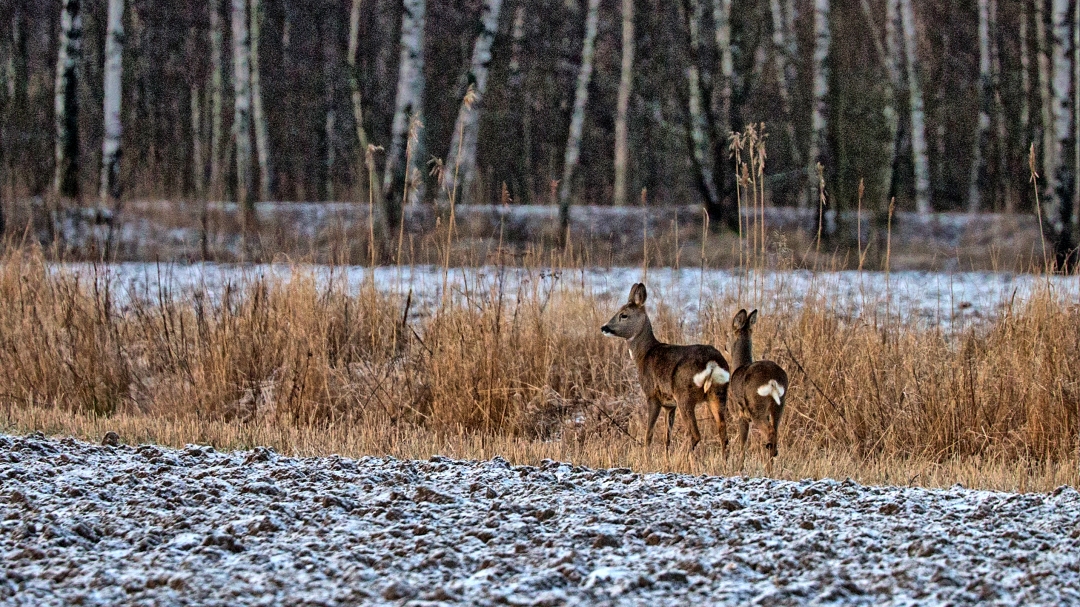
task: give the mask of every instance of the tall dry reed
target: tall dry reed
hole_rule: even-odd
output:
[[[594,295],[567,277],[557,289],[526,279],[511,289],[498,279],[474,282],[470,291],[421,305],[410,298],[386,295],[366,281],[357,289],[293,267],[290,278],[251,278],[213,293],[160,291],[119,298],[105,267],[79,276],[63,267],[51,267],[32,251],[9,251],[0,262],[0,400],[9,411],[51,409],[101,417],[120,416],[304,428],[382,424],[444,435],[458,433],[579,445],[620,443],[636,447],[644,418],[632,365],[623,348],[602,338],[597,329],[619,302]],[[793,379],[780,444],[795,452],[847,453],[860,458],[911,459],[934,464],[958,458],[1062,463],[1075,457],[1080,396],[1080,310],[1044,288],[977,323],[947,331],[931,323],[889,314],[836,309],[826,282],[793,296],[788,286],[746,278],[746,289],[708,304],[699,323],[678,313],[676,294],[667,294],[672,305],[650,305],[658,335],[671,342],[727,343],[731,312],[744,305],[762,308],[756,354],[781,362]]]

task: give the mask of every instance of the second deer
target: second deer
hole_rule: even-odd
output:
[[[627,303],[600,329],[605,336],[627,339],[630,353],[637,366],[640,384],[648,402],[648,421],[645,441],[646,447],[651,443],[655,423],[662,407],[666,410],[668,426],[666,446],[670,446],[671,432],[677,407],[689,429],[691,436],[691,450],[700,442],[701,436],[697,425],[695,412],[698,404],[706,400],[717,426],[717,433],[726,451],[727,439],[724,408],[728,381],[730,376],[728,363],[718,349],[707,345],[684,346],[662,343],[654,335],[650,321],[644,307],[647,295],[645,285],[639,283],[632,286]]]
[[[733,320],[734,335],[730,350],[732,371],[728,394],[732,409],[738,420],[738,432],[744,456],[748,437],[751,430],[763,439],[765,449],[769,455],[769,466],[778,453],[778,430],[784,406],[788,383],[787,373],[777,363],[766,360],[753,362],[752,347],[752,328],[757,322],[757,309],[748,314],[744,308],[738,312]]]

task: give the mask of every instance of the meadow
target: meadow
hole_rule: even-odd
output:
[[[127,443],[210,444],[222,449],[267,445],[287,454],[315,455],[491,458],[534,464],[545,458],[590,466],[724,475],[765,473],[756,445],[741,469],[737,449],[724,454],[704,406],[697,413],[706,440],[689,453],[685,428],[677,421],[672,449],[641,445],[645,415],[634,367],[622,343],[603,338],[598,329],[626,298],[627,276],[658,279],[648,306],[659,339],[676,343],[727,344],[732,314],[741,307],[761,309],[754,354],[780,362],[792,378],[773,477],[792,479],[831,477],[875,484],[976,487],[1018,491],[1045,490],[1077,482],[1080,322],[1074,277],[1027,276],[1026,287],[982,295],[987,301],[938,301],[939,315],[897,303],[898,275],[818,272],[748,263],[716,288],[703,268],[698,289],[690,269],[671,281],[657,268],[611,270],[610,276],[572,255],[518,256],[476,269],[400,267],[346,281],[347,269],[284,263],[281,272],[235,273],[213,282],[193,280],[180,289],[163,280],[127,290],[111,265],[48,262],[42,251],[24,246],[5,250],[0,266],[0,432],[40,432],[98,440],[113,430]],[[403,277],[427,272],[429,285],[415,290]],[[928,274],[907,278],[909,290],[931,282]]]

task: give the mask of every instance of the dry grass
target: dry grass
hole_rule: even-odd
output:
[[[473,458],[499,454],[521,464],[552,458],[593,466],[629,466],[635,469],[737,474],[737,461],[721,453],[700,410],[706,441],[693,457],[683,450],[685,430],[676,424],[677,449],[645,451],[636,438],[643,434],[643,409],[634,371],[622,345],[603,339],[597,329],[618,305],[568,281],[551,291],[530,280],[511,292],[492,279],[425,308],[378,292],[370,282],[352,293],[341,283],[320,281],[296,267],[291,280],[261,279],[213,295],[160,292],[134,300],[115,301],[107,274],[78,278],[62,270],[50,271],[39,252],[11,249],[0,260],[0,429],[68,434],[94,439],[113,429],[129,442],[210,443],[222,448],[270,445],[285,453],[426,457],[434,453]],[[657,334],[666,341],[725,343],[732,313],[743,305],[763,310],[755,341],[757,353],[784,364],[793,379],[775,475],[788,478],[847,477],[870,483],[973,486],[1017,490],[1045,490],[1076,481],[1077,409],[1080,398],[1080,309],[1047,291],[1003,308],[997,317],[951,332],[893,315],[857,315],[835,308],[825,284],[794,295],[782,284],[767,284],[750,276],[743,287],[710,305],[700,319],[677,316],[677,294],[667,294],[670,307],[649,301]],[[745,472],[761,474],[760,461],[751,460]]]

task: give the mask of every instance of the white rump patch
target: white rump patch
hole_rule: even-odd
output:
[[[775,380],[769,380],[768,383],[764,384],[757,389],[757,393],[761,396],[769,396],[771,395],[778,405],[781,404],[781,400],[786,391],[785,387],[781,385]]]
[[[708,393],[713,384],[720,385],[727,384],[730,378],[730,373],[724,369],[715,361],[709,361],[704,370],[699,373],[694,375],[693,380],[695,385],[703,388],[704,392]]]

